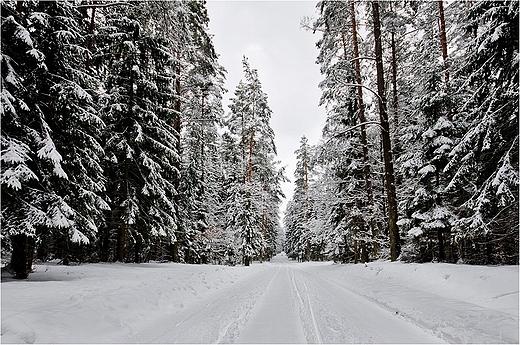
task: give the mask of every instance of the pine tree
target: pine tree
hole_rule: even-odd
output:
[[[368,142],[368,124],[373,125],[375,121],[369,121],[371,115],[366,113],[364,89],[370,90],[368,83],[361,74],[361,65],[367,61],[366,47],[359,44],[357,28],[356,9],[353,3],[341,2],[321,2],[320,6],[321,14],[312,29],[322,31],[322,37],[317,45],[320,49],[318,60],[325,79],[320,85],[323,91],[320,103],[326,105],[328,115],[327,122],[323,131],[325,140],[318,158],[325,168],[326,180],[335,184],[335,205],[330,209],[331,215],[329,219],[333,228],[339,232],[337,236],[343,242],[342,251],[347,249],[346,239],[352,242],[355,263],[359,260],[359,250],[363,261],[368,261],[368,246],[372,246],[373,252],[377,257],[378,247],[377,241],[378,231],[374,203],[373,181],[371,175],[371,167],[373,163]],[[329,239],[336,236],[329,233]],[[338,248],[331,250],[338,252]]]
[[[177,149],[177,140],[176,132],[171,123],[176,113],[172,100],[174,96],[174,76],[172,72],[172,66],[174,59],[167,46],[168,42],[160,37],[155,36],[154,23],[146,22],[143,15],[142,23],[131,17],[150,8],[145,7],[141,8],[129,4],[123,9],[115,7],[106,13],[106,25],[99,28],[100,41],[105,44],[100,49],[99,58],[106,73],[105,92],[102,98],[102,110],[107,126],[105,149],[108,155],[107,168],[109,180],[109,193],[112,203],[111,223],[104,236],[104,241],[108,241],[111,235],[111,228],[117,232],[117,252],[114,258],[123,262],[129,260],[129,249],[133,249],[133,261],[138,262],[144,260],[142,250],[160,238],[165,238],[170,242],[176,241],[177,213],[178,205],[174,201],[177,190],[172,182],[180,173],[174,168],[180,159]]]
[[[221,122],[223,113],[221,99],[224,91],[223,86],[224,70],[218,63],[216,54],[210,36],[207,31],[209,19],[205,9],[200,3],[190,2],[188,6],[190,10],[190,24],[193,50],[190,54],[183,84],[185,104],[182,110],[184,126],[181,138],[182,145],[183,166],[181,172],[181,222],[185,230],[186,242],[185,249],[192,261],[201,259],[201,254],[205,259],[209,254],[204,252],[208,248],[206,241],[204,234],[210,227],[215,228],[216,224],[214,220],[213,211],[218,205],[216,190],[218,157],[217,144],[219,136],[217,127]]]
[[[51,197],[40,185],[40,160],[37,153],[39,143],[43,141],[42,134],[37,125],[42,123],[41,113],[30,110],[35,102],[30,91],[34,82],[29,78],[34,71],[45,69],[43,54],[35,48],[35,44],[28,30],[27,14],[15,8],[12,3],[2,2],[1,35],[2,41],[1,118],[2,138],[1,142],[2,194],[2,247],[11,246],[11,266],[16,278],[27,278],[32,264],[32,251],[29,245],[29,241],[33,242],[38,229],[46,224],[46,215],[43,202]]]
[[[16,23],[13,16],[6,18],[4,29],[19,33],[11,46],[22,48],[27,55],[25,61],[20,61],[25,70],[17,72],[7,67],[13,77],[18,73],[22,93],[16,97],[24,102],[24,119],[18,123],[20,130],[16,136],[29,136],[35,141],[32,148],[37,156],[22,155],[24,161],[32,160],[36,165],[31,169],[37,176],[30,175],[38,183],[30,187],[33,200],[26,200],[28,207],[38,211],[38,221],[28,221],[33,224],[25,230],[30,237],[37,236],[46,245],[48,235],[61,242],[57,255],[68,262],[68,241],[88,243],[95,236],[102,221],[103,211],[109,207],[102,197],[105,188],[101,161],[103,150],[99,142],[100,130],[104,123],[97,115],[95,107],[95,92],[98,82],[92,72],[85,67],[90,52],[84,48],[84,34],[81,15],[69,2],[39,2],[26,4],[18,3],[19,20],[27,27]],[[20,226],[12,217],[6,216],[6,228]],[[12,207],[8,201],[7,212]],[[24,133],[31,126],[37,127]],[[12,11],[5,5],[6,12]],[[21,238],[20,243],[28,241]],[[22,141],[28,140],[20,137]]]
[[[444,171],[453,174],[446,189],[461,196],[451,202],[459,211],[459,218],[454,227],[456,239],[460,245],[459,254],[462,261],[472,263],[509,263],[518,264],[518,116],[518,1],[498,1],[494,2],[478,1],[463,7],[457,32],[460,38],[459,45],[463,53],[457,63],[459,67],[453,74],[453,82],[457,85],[460,102],[461,113],[455,121],[455,126],[464,129],[465,133],[449,154],[449,161]]]
[[[235,154],[241,158],[238,163],[238,184],[233,186],[229,201],[230,205],[229,209],[231,213],[230,224],[238,233],[239,249],[243,256],[243,262],[247,267],[255,256],[262,258],[266,252],[272,252],[276,237],[274,232],[278,230],[277,225],[278,221],[276,213],[271,210],[276,209],[282,195],[280,185],[283,173],[276,171],[274,164],[276,149],[274,142],[274,133],[269,124],[271,112],[267,103],[267,96],[262,90],[257,71],[250,68],[248,61],[244,57],[243,64],[245,80],[240,82],[235,91],[235,95],[230,106],[231,113],[225,124],[237,142]]]
[[[455,217],[453,210],[447,203],[451,196],[445,192],[448,178],[443,172],[448,160],[448,155],[456,139],[456,129],[450,119],[452,115],[450,97],[447,91],[449,78],[443,47],[446,43],[446,32],[438,29],[437,22],[439,3],[420,3],[412,15],[414,19],[413,24],[414,30],[420,31],[421,35],[413,42],[406,66],[402,66],[404,70],[414,69],[416,76],[409,87],[414,96],[403,102],[408,114],[402,117],[401,142],[405,144],[398,160],[400,176],[408,182],[402,185],[403,214],[399,223],[407,233],[410,244],[406,248],[404,255],[405,259],[423,261],[440,260],[438,261],[452,260],[451,239],[451,227]],[[417,61],[427,62],[417,66]],[[432,51],[432,46],[439,48]]]
[[[304,135],[300,141],[300,147],[295,152],[297,160],[296,169],[294,173],[295,181],[295,186],[293,196],[286,209],[284,221],[286,232],[286,236],[289,243],[289,254],[300,253],[297,255],[302,255],[308,261],[310,261],[311,253],[310,213],[309,179],[311,172],[311,154],[307,139]]]

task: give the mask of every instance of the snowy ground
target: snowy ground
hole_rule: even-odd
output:
[[[330,263],[297,263],[280,254],[269,263],[256,263],[250,267],[231,267],[204,265],[160,264],[88,264],[76,266],[39,265],[27,281],[2,280],[1,343],[310,343],[519,343],[519,270],[517,266],[491,267],[438,264],[410,264],[382,262],[354,265],[338,265]]]

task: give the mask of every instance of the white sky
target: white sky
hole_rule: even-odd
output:
[[[294,151],[298,149],[300,140],[303,134],[308,138],[311,145],[318,142],[325,119],[325,109],[318,106],[321,92],[317,86],[322,78],[319,72],[319,67],[315,62],[318,52],[314,43],[319,39],[318,35],[300,28],[300,22],[303,16],[316,16],[316,1],[224,1],[208,0],[207,6],[210,19],[209,32],[214,35],[213,40],[220,64],[228,71],[226,85],[228,91],[223,100],[225,113],[229,112],[228,104],[239,81],[243,78],[242,59],[244,55],[248,57],[251,68],[257,69],[263,90],[268,96],[268,103],[273,112],[271,126],[275,132],[278,157],[282,166],[286,166],[286,175],[292,181],[296,163]],[[285,211],[285,205],[293,194],[293,182],[281,185],[286,197],[280,210]]]

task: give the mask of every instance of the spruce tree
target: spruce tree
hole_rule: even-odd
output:
[[[404,253],[404,257],[409,260],[426,261],[438,260],[439,261],[452,260],[451,241],[451,227],[455,217],[454,210],[449,205],[450,196],[445,190],[449,177],[443,171],[456,138],[456,129],[450,119],[453,113],[446,83],[446,73],[449,73],[444,63],[442,46],[439,42],[441,37],[445,38],[436,23],[438,3],[422,3],[417,6],[412,27],[422,33],[413,43],[405,69],[415,68],[416,76],[409,90],[416,95],[404,101],[403,107],[409,112],[402,115],[401,142],[404,144],[398,162],[400,176],[407,182],[402,185],[403,213],[400,222],[410,242]],[[417,66],[417,61],[427,62]],[[432,50],[432,46],[439,49]]]
[[[238,185],[233,186],[229,200],[231,216],[230,226],[236,230],[239,250],[242,254],[244,264],[249,265],[254,257],[262,259],[265,254],[270,258],[275,242],[278,219],[272,209],[276,209],[282,195],[280,185],[283,178],[283,172],[277,171],[274,160],[276,149],[274,142],[274,133],[269,123],[271,116],[271,111],[267,103],[267,96],[262,90],[257,71],[250,68],[248,61],[244,57],[243,64],[245,80],[240,82],[235,91],[235,95],[230,106],[231,112],[226,122],[229,131],[237,142],[235,155],[241,158],[238,164]]]
[[[33,214],[38,209],[37,222],[33,215],[26,218],[32,225],[22,232],[40,238],[40,255],[46,256],[45,245],[57,246],[54,251],[66,264],[69,259],[69,241],[88,243],[96,235],[98,228],[103,222],[103,211],[109,207],[103,198],[105,186],[101,164],[103,150],[99,142],[100,131],[104,122],[97,116],[95,92],[99,83],[86,64],[90,53],[85,47],[81,14],[69,2],[37,2],[17,5],[17,16],[23,24],[17,24],[14,15],[2,20],[3,31],[17,33],[10,47],[21,49],[26,55],[19,65],[23,68],[16,72],[5,58],[7,70],[12,76],[8,80],[16,80],[16,74],[20,77],[18,85],[21,93],[16,97],[25,104],[21,110],[25,113],[16,126],[20,129],[16,135],[23,141],[27,142],[27,137],[34,142],[23,148],[31,147],[33,154],[22,155],[18,162],[33,161],[31,170],[36,176],[24,174],[36,182],[30,188],[31,200],[25,201]],[[17,228],[19,223],[6,213],[6,228]],[[4,13],[13,13],[13,9],[3,3]],[[8,201],[5,209],[7,213],[12,207]],[[27,243],[27,239],[20,238],[20,243]],[[48,241],[54,239],[54,244]]]
[[[470,6],[466,5],[460,13],[457,35],[461,38],[458,45],[463,53],[457,61],[458,68],[453,74],[453,80],[459,90],[461,114],[455,120],[455,126],[464,130],[464,134],[449,154],[449,161],[444,171],[452,175],[446,190],[461,196],[450,201],[458,210],[458,220],[454,225],[455,238],[459,244],[459,256],[463,262],[486,264],[507,263],[518,264],[518,147],[518,20],[519,4],[515,1],[477,1]]]
[[[133,17],[139,15],[139,11],[146,11],[148,7],[139,8],[129,3],[124,9],[117,7],[112,8],[107,12],[105,25],[99,28],[100,41],[104,43],[99,53],[102,68],[106,67],[106,91],[102,98],[102,113],[107,124],[105,147],[107,155],[107,170],[109,181],[109,194],[112,204],[112,212],[109,226],[103,240],[108,241],[113,231],[117,232],[116,255],[112,258],[123,262],[130,260],[138,262],[145,259],[142,250],[163,237],[172,242],[176,240],[175,233],[177,225],[177,204],[173,201],[177,191],[172,180],[178,177],[179,172],[175,168],[175,162],[179,161],[176,132],[171,123],[175,113],[172,101],[174,91],[174,77],[172,71],[173,58],[164,39],[155,35],[153,23],[147,22],[142,17],[142,23]]]

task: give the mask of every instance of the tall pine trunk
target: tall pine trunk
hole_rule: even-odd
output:
[[[399,121],[398,112],[398,102],[397,79],[397,57],[395,35],[395,27],[392,23],[391,38],[391,59],[392,81],[392,101],[393,123],[394,142],[393,140],[394,149],[397,153],[399,151],[398,144],[399,143],[398,136]],[[393,11],[392,3],[390,1],[390,9]]]
[[[442,0],[438,0],[439,12],[439,35],[443,61],[444,74],[444,78],[446,90],[448,97],[450,93],[449,86],[449,71],[447,67],[448,52],[447,47],[446,27],[445,20],[443,2]],[[452,121],[452,116],[450,106],[446,106],[446,116],[449,121]]]
[[[123,219],[120,225],[117,240],[117,260],[121,262],[125,262],[126,250],[126,240],[127,226],[128,206],[123,211]],[[124,167],[124,176],[123,187],[122,191],[123,199],[124,200],[129,197],[129,190],[128,186],[129,182],[129,159],[126,157]]]
[[[438,0],[439,14],[439,35],[442,54],[443,62],[444,74],[444,78],[446,93],[449,97],[450,92],[449,89],[449,71],[447,67],[448,52],[447,47],[446,27],[444,13],[443,0]],[[438,229],[437,233],[438,237],[438,247],[439,253],[438,257],[439,261],[445,261],[446,257],[445,252],[444,229]],[[450,122],[452,118],[451,110],[449,104],[446,107],[446,117]],[[437,186],[439,183],[439,170],[437,173]]]
[[[305,183],[305,220],[306,242],[306,261],[310,261],[311,255],[310,235],[309,222],[309,198],[308,191],[309,187],[308,183],[308,168],[307,163],[305,160],[303,164],[304,169]]]
[[[379,105],[380,121],[382,129],[381,133],[383,149],[383,155],[385,171],[385,186],[387,197],[388,221],[390,241],[391,260],[396,261],[400,254],[400,239],[399,230],[397,224],[397,203],[393,162],[387,107],[385,92],[384,71],[383,66],[382,51],[381,28],[379,12],[379,6],[378,1],[373,1],[372,5],[375,45],[375,52]]]
[[[179,199],[180,181],[180,175],[181,167],[180,160],[175,160],[176,175],[173,182],[175,193],[173,197],[176,209],[176,217],[177,223],[176,238],[171,245],[172,262],[180,262],[179,255],[179,243],[181,239],[181,218],[179,213],[180,197]],[[179,65],[175,69],[176,78],[175,81],[175,93],[176,97],[174,105],[175,116],[173,122],[174,133],[176,140],[176,150],[179,157],[181,157],[181,104],[181,86],[180,79],[181,69]]]
[[[361,72],[359,50],[356,16],[354,1],[351,1],[350,5],[351,15],[352,36],[355,70],[359,115],[361,140],[363,155],[365,187],[367,195],[367,201],[369,206],[373,206],[373,195],[371,179],[371,172],[369,160],[368,144],[367,140],[366,127],[364,124],[366,122],[365,113],[365,106],[363,96]],[[377,238],[378,233],[376,225],[373,220],[370,225],[373,237]],[[378,249],[376,242],[374,242],[374,256],[377,257]],[[346,56],[346,49],[344,43],[344,53]],[[366,247],[363,241],[362,247],[366,248]]]

